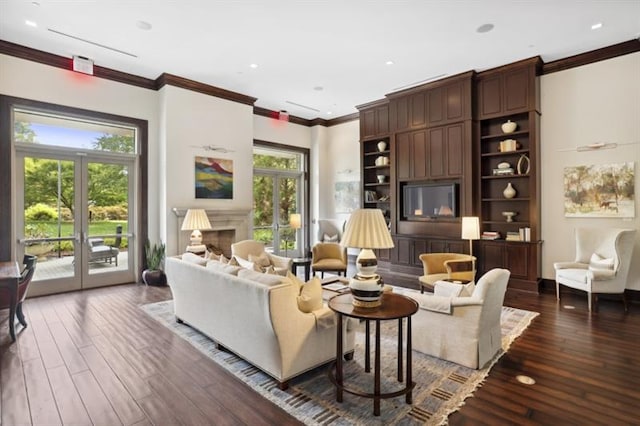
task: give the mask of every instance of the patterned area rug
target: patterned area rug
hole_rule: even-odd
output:
[[[186,325],[177,323],[174,318],[172,300],[142,306],[142,310],[189,342],[203,353],[246,383],[256,391],[304,423],[314,425],[438,425],[447,423],[448,415],[457,410],[485,379],[491,367],[511,344],[528,326],[538,313],[507,307],[502,308],[501,323],[504,349],[483,370],[475,370],[413,351],[413,379],[416,384],[413,393],[413,405],[406,405],[403,396],[381,401],[381,416],[373,417],[373,400],[359,397],[345,393],[342,404],[335,401],[335,389],[327,377],[327,367],[322,367],[304,374],[290,381],[289,389],[283,392],[279,389],[275,380],[233,354],[216,349],[213,341]],[[404,385],[396,381],[397,321],[384,321],[381,335],[382,367],[382,391],[401,389]],[[357,387],[367,392],[372,392],[373,373],[364,373],[364,325],[360,324],[356,337],[355,361],[344,362],[345,382],[350,388]]]

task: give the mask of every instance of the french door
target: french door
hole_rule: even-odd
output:
[[[18,212],[16,232],[20,246],[20,257],[24,253],[38,256],[36,272],[30,288],[30,296],[61,292],[136,281],[135,266],[136,253],[134,212],[136,188],[135,157],[111,153],[77,153],[46,147],[32,146],[27,148],[19,146],[16,151],[17,187],[17,204]]]
[[[254,239],[265,242],[268,249],[277,254],[290,257],[300,257],[302,253],[300,246],[301,234],[298,229],[293,228],[290,223],[291,214],[298,212],[298,203],[301,191],[301,175],[297,173],[276,172],[263,170],[254,172]]]

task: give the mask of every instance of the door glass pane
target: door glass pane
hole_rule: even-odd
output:
[[[253,157],[254,169],[271,169],[295,171],[301,170],[301,154],[294,152],[275,150],[264,148],[254,148],[254,153]]]
[[[253,181],[253,203],[254,213],[253,240],[264,242],[268,249],[273,249],[274,233],[274,228],[273,224],[274,218],[274,207],[273,203],[274,179],[269,176],[259,175],[255,174]]]
[[[87,166],[88,175],[87,196],[87,207],[88,229],[86,245],[86,253],[88,257],[89,274],[108,272],[128,269],[128,239],[122,235],[128,233],[128,203],[129,171],[127,165],[95,162],[89,162]]]
[[[290,214],[297,212],[298,178],[281,177],[279,180],[279,225],[281,241],[280,242],[280,249],[285,251],[295,249],[296,245],[296,230],[290,227]]]
[[[38,280],[62,278],[74,276],[74,201],[75,197],[74,180],[74,161],[69,161],[30,157],[24,157],[24,225],[25,253],[38,256],[38,264],[33,280]],[[67,237],[64,241],[58,240]]]

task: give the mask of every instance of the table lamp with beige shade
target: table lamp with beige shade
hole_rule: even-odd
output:
[[[375,307],[380,306],[384,283],[377,273],[377,259],[372,249],[394,248],[394,244],[382,211],[378,209],[359,209],[352,213],[340,242],[343,246],[362,249],[356,260],[356,265],[358,272],[351,280],[349,285],[352,293],[354,306],[361,307]]]
[[[294,230],[294,238],[293,240],[295,244],[296,238],[296,234],[297,230],[301,228],[302,225],[301,220],[301,214],[297,213],[292,213],[289,218],[289,222],[290,228]],[[285,250],[285,257],[288,257],[288,241],[286,241]]]
[[[206,251],[206,246],[202,244],[202,235],[201,230],[208,230],[212,228],[205,210],[203,209],[188,209],[182,224],[181,230],[191,230],[192,232],[190,236],[190,242],[186,249],[186,252],[201,253]]]
[[[470,256],[473,256],[472,245],[474,240],[480,240],[480,236],[479,217],[462,217],[461,238],[469,241],[470,251]]]

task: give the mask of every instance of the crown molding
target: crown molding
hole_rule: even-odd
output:
[[[72,72],[72,63],[73,59],[38,50],[2,40],[0,40],[0,54],[4,54],[47,65],[67,70]],[[147,89],[156,90],[156,84],[154,80],[100,66],[94,65],[94,71],[93,76]]]
[[[593,63],[633,53],[640,51],[640,39],[634,39],[620,43],[558,60],[543,64],[542,71],[543,75]]]
[[[166,85],[169,85],[205,94],[216,97],[233,101],[244,104],[253,106],[257,98],[238,93],[192,80],[171,74],[167,73],[162,73],[155,81],[157,91]]]

